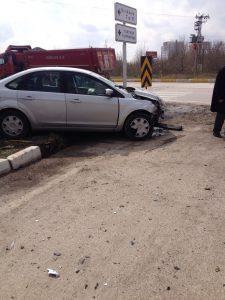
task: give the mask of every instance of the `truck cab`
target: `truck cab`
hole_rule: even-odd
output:
[[[28,45],[24,46],[16,46],[10,45],[3,54],[0,54],[0,79],[4,78],[8,76],[21,71],[25,69],[25,62],[24,51],[27,51],[31,50],[31,46]]]

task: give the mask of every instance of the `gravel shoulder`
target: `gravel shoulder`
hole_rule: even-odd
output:
[[[225,291],[225,264],[224,255],[225,247],[224,226],[225,193],[224,186],[224,140],[214,138],[211,133],[213,124],[213,117],[207,106],[199,106],[179,104],[170,104],[166,122],[184,125],[184,132],[168,132],[164,135],[141,143],[129,141],[118,135],[91,135],[78,137],[74,145],[65,149],[50,157],[19,171],[0,178],[0,299],[164,299],[223,299]],[[48,267],[61,273],[59,278],[50,278],[47,273]],[[60,256],[53,255],[55,251],[60,252]]]

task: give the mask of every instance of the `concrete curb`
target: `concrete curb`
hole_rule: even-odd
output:
[[[41,153],[40,147],[38,146],[31,146],[29,147],[24,149],[14,154],[7,157],[7,159],[10,164],[12,169],[15,170],[27,165],[33,162],[40,160],[42,156]]]
[[[7,159],[0,159],[0,176],[8,174],[10,171],[19,169],[20,168],[30,164],[37,161],[41,159],[42,157],[41,151],[39,146],[30,146],[7,157]]]
[[[3,175],[9,173],[11,171],[11,167],[9,162],[8,159],[0,159],[0,175]]]
[[[181,79],[163,78],[156,78],[152,80],[153,84],[155,82],[162,82],[167,83],[171,82],[190,83],[214,83],[215,81],[215,79],[197,78],[185,79]],[[131,82],[140,82],[140,79],[135,78],[133,79],[129,79],[126,81]],[[115,79],[115,82],[122,82],[122,78],[120,79],[116,78],[118,79]]]
[[[153,82],[170,82],[191,83],[214,83],[215,81],[215,79],[209,79],[199,78],[196,78],[192,79],[153,79]]]
[[[0,176],[23,167],[39,160],[43,158],[49,157],[51,155],[62,149],[67,145],[69,145],[68,141],[65,138],[65,140],[54,138],[50,139],[52,140],[46,140],[48,141],[41,140],[38,145],[32,146],[30,146],[13,154],[8,156],[5,160],[0,158]]]

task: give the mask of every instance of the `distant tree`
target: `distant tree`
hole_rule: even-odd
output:
[[[186,77],[190,77],[194,76],[195,66],[195,61],[196,51],[193,44],[187,43],[183,37],[171,43],[171,48],[168,54],[165,59],[159,58],[154,60],[153,67],[153,77],[165,76]],[[215,77],[219,69],[225,65],[225,42],[221,41],[215,41],[211,43],[206,43],[202,48],[202,53],[201,51],[202,59],[202,73],[199,74],[200,77],[205,75]],[[141,45],[143,46],[138,47],[132,60],[127,63],[127,71],[128,77],[133,77],[140,78],[141,63],[140,63],[142,55],[146,55],[146,49],[145,45]],[[116,58],[116,67],[113,72],[113,76],[122,76],[122,67],[123,61],[121,53],[117,53]]]
[[[112,76],[122,76],[122,67],[123,61],[121,53],[116,53],[116,64],[114,70],[112,72]]]

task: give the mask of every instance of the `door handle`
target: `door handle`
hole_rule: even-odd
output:
[[[81,100],[77,99],[71,99],[70,102],[73,103],[81,103]]]
[[[34,98],[32,96],[28,95],[28,96],[17,98],[20,100],[33,100]]]

